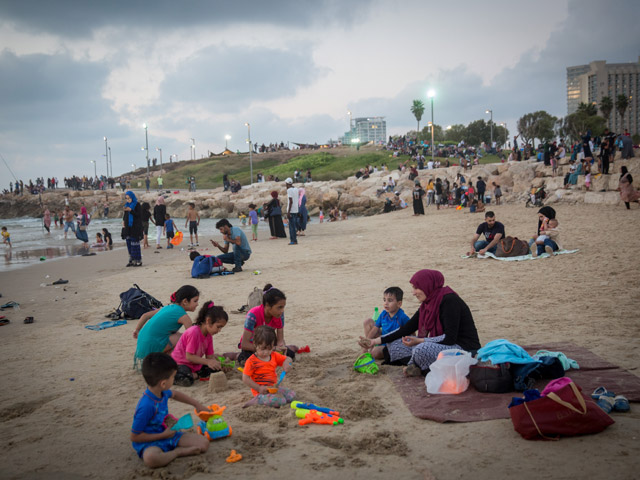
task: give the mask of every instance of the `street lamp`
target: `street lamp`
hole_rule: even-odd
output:
[[[156,151],[160,152],[160,176],[162,173],[162,149],[157,147],[156,146]]]
[[[91,162],[94,166],[94,178],[97,178],[97,172],[96,161],[92,160],[91,160]]]
[[[493,149],[493,113],[492,109],[488,109],[485,113],[490,113],[490,118],[491,136],[491,142],[490,146],[491,152]]]
[[[106,169],[106,174],[108,178],[109,176],[109,161],[108,150],[109,152],[108,145],[108,140],[106,136],[104,136],[105,147],[105,151]]]
[[[109,159],[110,173],[109,177],[112,178],[113,176],[112,162],[111,149],[109,146],[108,149]]]
[[[504,129],[504,136],[505,140],[504,141],[503,148],[506,148],[507,144],[507,135],[508,133],[507,122],[501,122],[501,124],[500,124]]]
[[[147,176],[149,176],[149,164],[148,145],[148,127],[146,123],[145,124],[144,122],[143,127],[145,130],[145,146],[146,158],[147,172]]]
[[[432,89],[430,89],[427,94],[430,99],[431,103],[431,135],[432,139],[431,144],[432,162],[434,162],[434,150],[435,152],[434,145],[434,112],[433,99],[435,96],[435,91]]]
[[[170,156],[170,163],[172,163],[172,158],[173,160],[174,156],[177,162],[177,154],[173,154],[171,155]]]
[[[195,160],[196,158],[196,154],[195,139],[193,138],[189,139],[192,141],[191,150],[192,156],[192,160]]]
[[[252,160],[252,149],[253,151],[250,133],[250,124],[246,121],[245,125],[248,129],[248,138],[247,142],[249,145],[250,168],[250,182],[252,185],[253,181],[253,177]]]
[[[133,169],[134,172],[137,168],[135,164],[136,163],[132,163],[131,165]]]
[[[228,150],[228,140],[232,138],[231,137],[230,135],[225,135],[225,150]]]

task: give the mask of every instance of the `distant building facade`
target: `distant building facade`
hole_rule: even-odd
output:
[[[608,96],[615,106],[606,122],[608,126],[613,132],[622,133],[626,127],[631,134],[640,134],[640,129],[640,57],[637,63],[626,63],[608,64],[604,61],[594,61],[587,65],[567,67],[567,114],[575,113],[580,103],[598,104],[598,114],[602,115],[599,106],[602,98]],[[629,97],[629,104],[625,112],[624,121],[615,107],[616,100],[619,93]]]
[[[386,142],[386,122],[383,117],[360,117],[354,119],[351,126],[351,130],[342,137],[339,138],[343,145],[348,145],[355,141],[363,143],[373,142],[377,144]]]

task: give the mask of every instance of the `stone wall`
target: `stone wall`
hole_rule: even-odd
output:
[[[545,185],[548,197],[545,203],[581,203],[614,205],[620,202],[617,190],[620,167],[625,164],[636,180],[636,185],[640,183],[640,157],[629,160],[616,160],[610,169],[611,175],[601,175],[593,178],[591,191],[587,192],[584,187],[584,176],[580,176],[578,184],[568,189],[563,189],[563,180],[569,165],[559,165],[557,177],[553,177],[551,168],[533,160],[475,166],[465,173],[460,166],[419,171],[419,178],[424,187],[429,178],[447,178],[453,184],[459,172],[475,184],[479,176],[486,180],[488,192],[492,193],[492,182],[501,185],[504,202],[525,202],[532,186]],[[311,215],[315,215],[321,207],[326,210],[336,205],[342,210],[346,210],[352,215],[373,215],[381,212],[386,198],[393,197],[392,193],[376,195],[383,182],[392,177],[396,183],[395,189],[406,202],[410,204],[413,182],[408,179],[408,172],[401,175],[397,169],[386,173],[379,172],[364,180],[353,177],[338,181],[314,182],[304,185],[307,197],[307,206]],[[194,202],[202,217],[207,218],[236,217],[240,211],[248,212],[248,205],[254,203],[259,206],[271,200],[270,191],[277,191],[282,202],[286,203],[286,190],[283,183],[267,182],[244,187],[236,194],[217,189],[192,193],[183,191],[165,193],[165,202],[170,213],[177,217],[184,217],[189,203]],[[66,194],[72,210],[79,212],[81,206],[86,206],[90,212],[95,208],[101,213],[105,199],[109,201],[111,218],[121,217],[124,204],[124,194],[120,191],[71,191],[58,190],[45,192],[40,198],[51,211],[64,209]],[[42,216],[39,195],[25,195],[21,197],[3,194],[0,198],[0,218],[11,218],[25,216]],[[158,193],[139,193],[139,202],[149,202],[153,208]]]

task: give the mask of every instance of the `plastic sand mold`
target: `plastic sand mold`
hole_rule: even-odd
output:
[[[358,372],[362,373],[366,373],[374,375],[378,373],[379,368],[372,356],[369,352],[365,352],[359,356],[354,364],[354,369]]]

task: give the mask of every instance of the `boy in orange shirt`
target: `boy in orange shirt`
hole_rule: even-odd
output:
[[[292,401],[295,397],[295,391],[282,387],[274,388],[277,381],[276,368],[281,365],[286,373],[291,369],[292,362],[291,358],[274,351],[277,343],[276,331],[272,328],[264,325],[255,328],[253,342],[257,351],[246,360],[243,372],[243,382],[250,387],[254,398],[245,404],[244,407],[255,405],[265,405],[278,408]]]

